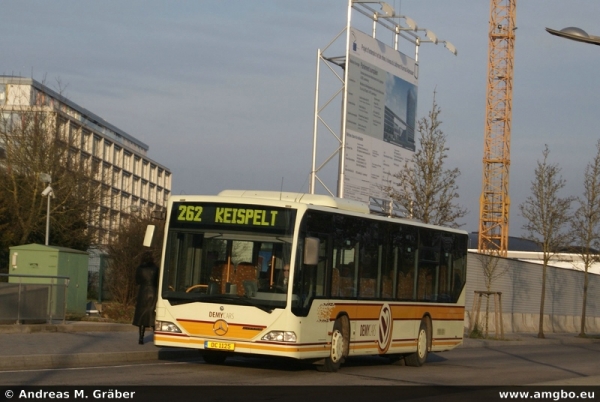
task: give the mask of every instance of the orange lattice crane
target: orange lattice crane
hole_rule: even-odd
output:
[[[488,70],[487,83],[485,129],[483,164],[483,185],[480,201],[479,243],[478,248],[479,252],[506,256],[508,249],[509,219],[510,200],[509,192],[510,144],[512,109],[513,75],[516,9],[516,0],[491,0],[489,29]]]

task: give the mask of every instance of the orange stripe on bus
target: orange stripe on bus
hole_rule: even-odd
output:
[[[325,343],[319,345],[311,344],[306,346],[293,344],[289,345],[264,344],[258,343],[241,343],[231,342],[236,344],[236,350],[241,349],[284,352],[311,352],[327,350],[331,347]],[[180,337],[172,338],[170,334],[165,336],[156,334],[154,338],[158,341],[179,344],[202,346],[198,348],[203,350],[205,339],[199,338],[184,338]]]
[[[415,304],[389,304],[392,312],[392,316],[394,320],[420,320],[425,314],[429,314],[433,320],[455,320],[464,321],[464,306],[421,305]],[[335,320],[340,313],[344,312],[348,313],[351,320],[377,320],[379,316],[383,304],[336,303],[330,314],[330,320]]]
[[[196,336],[207,336],[212,337],[216,336],[213,328],[214,322],[182,320],[177,320],[177,322],[188,334]],[[227,338],[244,339],[252,339],[262,330],[256,326],[250,326],[246,324],[237,324],[228,322]]]

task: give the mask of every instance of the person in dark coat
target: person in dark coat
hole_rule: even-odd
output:
[[[136,283],[139,287],[135,311],[132,325],[139,326],[139,344],[143,344],[144,333],[146,327],[154,327],[155,323],[155,307],[157,300],[157,293],[159,273],[159,268],[155,265],[151,251],[147,251],[142,254],[141,262],[136,271]]]

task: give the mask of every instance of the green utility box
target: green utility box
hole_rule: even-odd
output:
[[[9,276],[9,283],[50,284],[61,285],[67,281],[50,277],[69,277],[66,295],[66,313],[85,314],[87,301],[88,269],[88,253],[83,251],[63,247],[30,244],[10,247]],[[64,298],[58,294],[57,303],[63,302]]]

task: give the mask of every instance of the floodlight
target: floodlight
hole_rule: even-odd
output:
[[[412,19],[409,17],[405,16],[402,18],[404,18],[406,22],[410,29],[416,31],[418,27],[417,26],[416,22]]]
[[[47,197],[45,196],[50,196],[54,197],[53,190],[51,186],[47,186],[41,194],[43,195],[41,196]]]
[[[453,44],[447,41],[443,41],[443,42],[445,46],[449,51],[455,55],[457,55],[457,50]]]
[[[383,12],[388,16],[390,17],[394,16],[395,12],[395,11],[392,6],[385,2],[380,2],[381,7]]]
[[[435,33],[427,29],[424,31],[426,32],[426,36],[435,44],[439,43],[438,42],[438,39]]]

